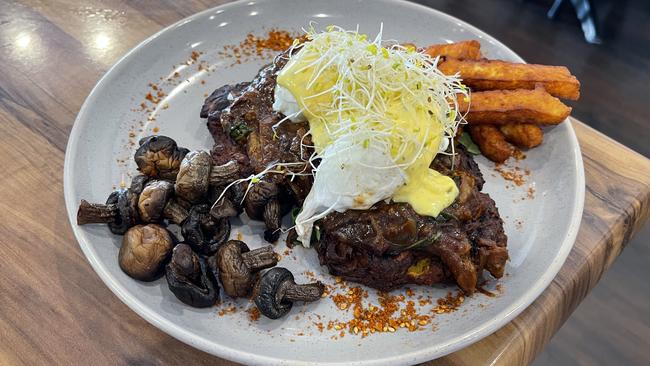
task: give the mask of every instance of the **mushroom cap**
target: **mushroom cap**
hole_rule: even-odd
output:
[[[149,179],[149,177],[145,175],[141,174],[138,175],[132,178],[130,187],[129,188],[130,191],[135,194],[140,195],[145,187]]]
[[[141,221],[146,222],[157,222],[162,219],[163,211],[167,202],[173,193],[174,187],[170,182],[162,180],[155,180],[148,183],[141,192],[138,199],[138,208]]]
[[[205,151],[190,151],[183,159],[181,163],[176,177],[175,190],[176,195],[192,203],[196,203],[202,200],[207,194],[209,186],[209,176],[212,163],[212,159],[209,153]]]
[[[236,211],[236,217],[244,211],[242,204],[244,200],[245,195],[247,186],[247,182],[239,182],[231,185],[225,192],[222,197],[222,194],[226,186],[217,186],[211,185],[208,191],[208,202],[213,202],[213,205],[217,205],[217,199],[221,197],[222,198],[227,198],[230,202],[232,206]]]
[[[166,260],[168,259],[173,247],[173,241],[171,236],[165,228],[154,224],[137,225],[129,229],[124,236],[118,257],[118,261],[121,269],[129,276],[138,280],[145,281],[153,281],[161,271]]]
[[[210,210],[211,216],[216,219],[221,219],[231,217],[236,217],[239,213],[237,208],[235,205],[228,197],[225,196],[220,199],[214,203]]]
[[[253,275],[248,267],[243,260],[242,254],[248,252],[249,248],[244,242],[237,240],[230,240],[218,248],[216,256],[219,277],[224,290],[230,297],[245,297],[250,292],[253,281]]]
[[[221,245],[229,238],[230,234],[231,226],[228,218],[220,219],[214,219],[210,214],[210,207],[206,204],[194,205],[190,210],[189,217],[181,224],[181,232],[186,243],[192,246],[194,250],[201,254],[210,255],[214,254]]]
[[[168,201],[163,210],[163,217],[171,222],[175,224],[180,225],[189,217],[189,212],[183,204],[179,202],[177,198],[173,197],[168,200]]]
[[[219,297],[219,287],[217,281],[209,270],[205,260],[192,251],[191,247],[185,244],[179,244],[173,249],[172,259],[166,267],[165,275],[169,288],[176,297],[184,303],[194,307],[208,307],[214,305]]]
[[[123,235],[128,229],[136,224],[139,218],[138,215],[137,205],[138,201],[138,196],[128,190],[120,189],[111,193],[107,199],[106,204],[115,204],[118,208],[118,214],[114,221],[114,222],[108,224],[110,231],[117,235]]]
[[[278,186],[274,183],[263,180],[252,185],[244,199],[244,207],[247,214],[250,218],[257,220],[263,220],[264,208],[270,199],[278,195]]]
[[[262,314],[271,319],[277,319],[287,314],[292,308],[293,302],[289,301],[283,301],[284,294],[283,287],[286,283],[294,283],[294,276],[288,269],[281,267],[274,267],[265,272],[258,283],[254,300],[258,309]]]
[[[171,180],[175,179],[179,169],[182,159],[190,151],[184,148],[179,148],[174,140],[166,136],[158,135],[142,138],[139,142],[140,146],[135,153],[134,158],[140,172],[150,177]]]
[[[227,194],[231,200],[236,206],[239,213],[243,212],[243,208],[241,205],[246,195],[247,188],[247,184],[245,182],[241,182],[233,185],[231,187],[227,192]]]

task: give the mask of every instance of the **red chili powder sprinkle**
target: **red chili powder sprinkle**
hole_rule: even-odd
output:
[[[347,322],[333,321],[328,324],[328,329],[343,330],[347,329],[348,333],[365,337],[372,333],[393,332],[400,328],[404,328],[410,331],[414,331],[425,325],[430,324],[431,316],[418,313],[415,307],[415,302],[411,300],[405,300],[405,295],[398,295],[394,296],[387,293],[378,293],[379,306],[364,304],[363,299],[368,297],[367,292],[359,287],[353,287],[343,294],[339,293],[329,296],[339,309],[348,311],[352,309],[353,318]]]
[[[322,333],[324,329],[324,326],[322,322],[315,322],[314,325],[316,326],[319,331],[320,332]]]
[[[252,321],[256,321],[259,320],[260,316],[260,312],[259,312],[258,308],[254,307],[252,308],[251,308],[247,311],[249,315],[249,319]]]
[[[463,293],[460,291],[455,294],[455,296],[452,292],[448,292],[446,296],[437,300],[437,306],[432,309],[432,312],[439,314],[446,313],[450,313],[457,310],[463,303],[465,298]]]
[[[222,51],[219,52],[219,55],[234,59],[234,64],[239,64],[252,58],[265,58],[272,57],[274,53],[288,49],[296,38],[300,38],[299,36],[283,30],[274,29],[269,31],[266,35],[259,37],[251,33],[248,34],[245,39],[238,44],[228,45],[224,46]]]
[[[219,311],[218,314],[219,316],[223,316],[227,314],[231,314],[236,312],[237,310],[238,309],[234,306],[230,306]]]

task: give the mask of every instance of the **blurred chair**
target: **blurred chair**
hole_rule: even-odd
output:
[[[570,0],[570,2],[573,6],[576,12],[577,17],[581,24],[585,39],[588,43],[599,44],[602,42],[598,34],[597,26],[595,18],[595,12],[589,0]],[[548,12],[547,15],[550,19],[554,19],[560,7],[566,0],[555,0]]]

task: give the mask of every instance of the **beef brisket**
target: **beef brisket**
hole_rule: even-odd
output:
[[[493,200],[486,194],[479,191],[483,179],[476,165],[464,149],[459,146],[453,171],[449,156],[440,155],[432,165],[454,178],[460,188],[459,198],[437,218],[418,215],[408,203],[380,203],[368,210],[351,210],[341,213],[335,212],[322,219],[318,224],[321,234],[316,246],[321,264],[326,265],[332,274],[382,290],[388,291],[405,284],[417,284],[428,285],[453,279],[467,294],[475,291],[482,269],[488,270],[494,277],[501,277],[508,257],[506,247],[507,239],[503,229],[503,223]]]
[[[457,146],[455,156],[439,154],[431,164],[432,168],[454,179],[460,191],[457,199],[436,218],[418,215],[408,203],[379,203],[368,210],[350,210],[342,213],[334,212],[317,222],[321,237],[314,244],[321,262],[332,274],[382,290],[390,290],[406,284],[430,285],[435,283],[455,281],[466,293],[474,293],[484,268],[496,278],[502,277],[508,256],[503,223],[493,200],[481,191],[484,179],[475,161],[461,146]],[[239,165],[242,176],[258,173],[275,163],[302,163],[289,169],[295,171],[307,170],[304,161],[312,151],[303,145],[311,145],[307,123],[278,123],[285,117],[272,109],[276,75],[288,59],[283,52],[269,65],[262,68],[252,82],[222,86],[206,99],[200,117],[207,118],[208,128],[215,141],[212,156],[216,164],[223,164],[234,159]],[[253,218],[267,221],[267,202],[281,202],[283,214],[292,205],[300,206],[311,188],[313,180],[310,176],[297,176],[289,180],[289,175],[267,174],[260,183],[252,186],[245,205],[246,212]]]

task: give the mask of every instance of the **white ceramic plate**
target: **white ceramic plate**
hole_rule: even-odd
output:
[[[181,341],[221,357],[248,364],[411,364],[439,357],[468,345],[490,334],[515,317],[544,290],[561,267],[575,240],[583,208],[584,176],[580,150],[569,121],[546,132],[544,144],[528,153],[528,157],[518,165],[533,171],[524,186],[514,187],[492,171],[493,165],[481,157],[477,159],[487,180],[485,189],[495,200],[505,221],[510,257],[505,277],[500,281],[504,292],[494,298],[476,295],[466,301],[461,311],[437,316],[434,320],[437,330],[375,334],[366,338],[351,335],[332,341],[333,331],[318,332],[307,315],[318,313],[325,319],[348,319],[351,314],[337,310],[331,300],[295,307],[290,315],[278,321],[262,319],[251,324],[245,311],[219,316],[216,309],[194,309],[179,302],[168,289],[164,279],[151,283],[137,282],[126,276],[118,267],[117,254],[121,238],[112,235],[104,225],[76,226],[76,209],[81,198],[102,202],[123,176],[135,170],[133,165],[118,164],[116,160],[131,157],[134,149],[128,142],[128,133],[133,130],[138,137],[151,134],[154,127],[190,149],[210,148],[211,140],[204,123],[198,116],[205,94],[226,83],[250,80],[264,61],[258,60],[227,68],[232,61],[217,55],[224,45],[239,42],[249,32],[260,35],[274,27],[297,31],[314,20],[320,28],[333,23],[350,29],[359,25],[361,31],[374,35],[383,21],[384,37],[423,45],[467,39],[478,39],[487,57],[516,61],[524,61],[494,38],[459,20],[434,10],[410,3],[390,0],[362,1],[339,0],[321,1],[284,0],[280,1],[241,1],[202,12],[170,26],[138,45],[109,70],[92,91],[79,113],[69,140],[65,162],[65,200],[74,232],[84,253],[100,277],[116,295],[143,318]],[[333,282],[325,268],[320,267],[314,251],[297,248],[279,263],[293,270],[299,280],[306,280],[302,273],[309,269],[327,282]],[[167,95],[155,113],[156,121],[147,121],[143,112],[136,110],[152,82],[160,82]],[[212,72],[199,71],[196,64],[177,68],[183,81],[177,86],[167,86],[158,79],[171,74],[173,66],[188,60],[191,51],[203,51],[201,58],[215,67]],[[233,227],[233,232],[241,232],[251,247],[262,246],[260,223],[249,223],[246,219]],[[452,288],[415,288],[416,292],[436,299]],[[536,199],[523,199],[529,186],[534,186]],[[234,303],[242,309],[251,306],[245,301]],[[494,281],[486,286],[494,289]],[[145,121],[142,128],[136,121]]]

